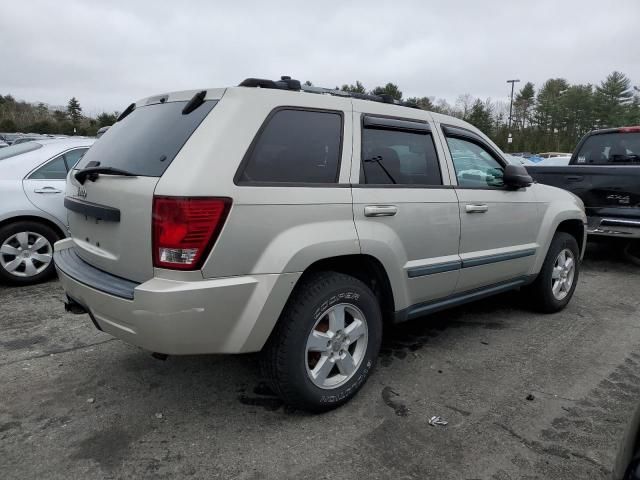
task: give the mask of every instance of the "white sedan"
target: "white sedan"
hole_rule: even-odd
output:
[[[67,235],[67,217],[64,201],[65,180],[67,173],[93,144],[96,139],[71,137],[63,139],[38,140],[5,147],[0,150],[0,240],[0,281],[16,285],[33,283],[44,280],[54,274],[55,270],[52,260],[53,244],[59,239]]]

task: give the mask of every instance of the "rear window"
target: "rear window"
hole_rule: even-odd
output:
[[[33,142],[24,143],[13,145],[0,149],[0,160],[2,160],[13,157],[18,155],[36,150],[42,147],[41,143]]]
[[[93,166],[118,168],[140,176],[158,177],[162,175],[186,142],[202,121],[213,108],[218,101],[206,101],[190,113],[181,114],[187,102],[176,102],[160,103],[138,107],[123,119],[117,122],[99,139],[79,162],[77,168],[82,169],[90,162],[100,162]]]
[[[598,165],[609,164],[621,164],[640,163],[640,133],[617,133],[598,134],[588,137],[581,147],[576,156],[576,164],[594,164]]]
[[[284,109],[275,112],[269,119],[259,135],[247,158],[246,164],[238,178],[239,184],[256,183],[325,183],[330,184],[338,182],[338,173],[341,150],[342,124],[342,114],[330,112]]]

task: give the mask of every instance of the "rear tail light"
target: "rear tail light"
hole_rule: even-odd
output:
[[[631,126],[627,127],[622,127],[618,129],[619,132],[624,133],[629,133],[640,132],[640,126]]]
[[[224,224],[232,202],[229,198],[166,197],[165,197],[153,197],[153,238],[152,242],[154,267],[183,270],[195,270],[200,268],[216,240]]]

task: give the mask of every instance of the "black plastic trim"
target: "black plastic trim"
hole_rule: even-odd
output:
[[[115,276],[98,269],[90,265],[80,258],[73,247],[63,250],[54,252],[54,262],[57,268],[63,273],[73,279],[93,289],[121,298],[128,300],[133,300],[134,296],[134,289],[140,284],[138,283]]]
[[[69,197],[64,197],[64,207],[74,212],[104,221],[119,222],[120,220],[120,210],[116,208],[93,203]]]
[[[351,187],[354,188],[393,188],[400,189],[404,188],[419,189],[454,189],[458,187],[451,185],[440,185],[406,184],[352,184]]]
[[[427,266],[422,266],[412,267],[407,270],[407,274],[409,278],[413,278],[439,273],[441,273],[458,270],[461,268],[462,262],[459,260],[455,261],[445,262],[441,263]]]
[[[350,184],[334,183],[323,183],[301,182],[270,182],[248,181],[243,181],[237,185],[239,186],[270,187],[282,187],[311,188],[349,188],[352,186]]]
[[[462,260],[462,268],[467,268],[516,259],[525,257],[535,255],[537,249],[534,248],[513,252],[499,254],[489,255],[467,260]]]
[[[414,278],[433,274],[446,272],[464,268],[468,268],[505,261],[531,256],[536,254],[536,249],[526,249],[521,251],[498,254],[484,256],[468,260],[446,262],[425,266],[418,266],[407,269],[407,274],[409,278]]]
[[[367,114],[363,114],[362,123],[363,128],[377,128],[391,130],[396,130],[405,131],[413,133],[427,133],[431,132],[431,128],[427,122],[419,120],[415,120],[395,118]]]
[[[510,280],[452,295],[436,300],[416,304],[394,313],[394,321],[398,323],[433,313],[442,310],[461,305],[484,298],[524,286],[534,281],[536,277],[535,275],[517,277]]]
[[[344,131],[345,125],[344,112],[340,110],[323,109],[294,106],[280,106],[275,108],[269,113],[251,142],[234,176],[233,181],[236,186],[248,186],[271,187],[275,186],[292,187],[307,187],[311,186],[315,187],[334,188],[339,185],[339,180],[342,164],[342,157],[344,145]],[[271,182],[249,181],[242,181],[241,177],[255,149],[257,143],[273,116],[283,110],[290,110],[327,113],[336,114],[340,116],[341,123],[340,134],[340,146],[338,154],[338,161],[335,179],[333,183],[297,182]],[[343,186],[349,187],[348,183]]]

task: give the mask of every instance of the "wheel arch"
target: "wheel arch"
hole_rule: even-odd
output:
[[[388,275],[382,263],[376,258],[370,255],[364,254],[352,254],[350,255],[343,255],[326,258],[316,261],[307,267],[293,289],[295,290],[309,274],[324,271],[332,271],[352,276],[358,279],[367,285],[378,298],[383,315],[384,321],[391,321],[395,307],[395,302],[390,280]]]
[[[24,214],[5,218],[0,221],[0,228],[4,227],[7,225],[24,221],[28,221],[40,223],[45,225],[51,228],[58,234],[61,239],[66,237],[67,233],[63,229],[58,223],[48,218],[41,216]]]
[[[584,248],[586,240],[584,234],[584,225],[582,221],[578,219],[568,219],[560,222],[557,227],[555,232],[563,232],[567,233],[571,235],[575,238],[577,242],[579,247],[579,251],[582,252]]]

